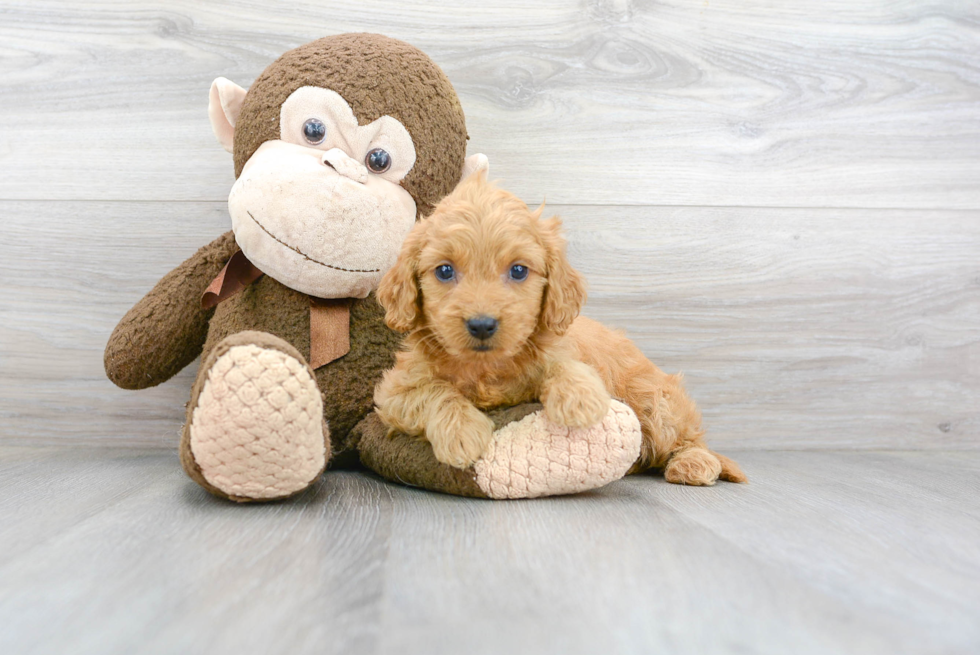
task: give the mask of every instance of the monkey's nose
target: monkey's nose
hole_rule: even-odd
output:
[[[498,327],[498,320],[492,317],[486,316],[477,316],[466,321],[466,326],[469,333],[474,337],[481,340],[485,340],[493,336]]]
[[[368,177],[368,173],[366,167],[352,158],[345,152],[337,148],[333,148],[323,153],[321,160],[323,164],[333,169],[339,174],[352,180],[363,184],[367,183]]]

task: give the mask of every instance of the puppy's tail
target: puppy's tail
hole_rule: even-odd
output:
[[[708,451],[718,458],[722,466],[722,470],[719,478],[726,481],[738,483],[745,483],[749,480],[737,463],[725,456],[713,451]]]

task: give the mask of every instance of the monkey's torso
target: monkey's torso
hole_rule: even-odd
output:
[[[384,311],[372,295],[366,298],[352,300],[350,307],[350,351],[342,357],[316,369],[316,379],[323,395],[324,416],[328,424],[335,457],[356,446],[348,440],[352,428],[370,412],[373,406],[373,392],[384,371],[394,365],[394,356],[402,337],[384,324]],[[237,294],[220,303],[210,321],[207,338],[202,353],[202,361],[207,360],[209,353],[226,337],[247,330],[261,331],[281,338],[293,346],[309,361],[310,351],[310,296],[286,287],[266,274]]]

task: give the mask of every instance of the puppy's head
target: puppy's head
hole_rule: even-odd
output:
[[[559,218],[539,219],[544,206],[533,212],[518,198],[486,181],[484,175],[475,175],[459,185],[455,191],[438,204],[432,216],[417,224],[404,243],[396,264],[382,279],[376,295],[386,310],[386,323],[395,330],[406,332],[424,329],[431,333],[444,351],[453,356],[512,357],[536,334],[563,334],[580,310],[586,296],[584,278],[567,263]]]

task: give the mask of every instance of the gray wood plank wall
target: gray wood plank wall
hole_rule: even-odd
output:
[[[980,424],[980,4],[973,1],[889,2],[826,0],[782,4],[750,0],[667,2],[596,1],[371,3],[227,2],[0,2],[0,436],[9,444],[107,444],[173,447],[193,371],[157,389],[134,393],[114,389],[101,372],[101,349],[115,322],[159,277],[230,224],[223,203],[233,179],[230,157],[215,143],[206,116],[208,86],[220,74],[246,85],[282,51],[320,36],[345,31],[376,31],[409,41],[427,51],[448,72],[467,112],[471,151],[489,155],[494,175],[531,204],[545,199],[567,221],[573,260],[592,281],[587,314],[627,330],[651,358],[669,370],[682,370],[703,409],[714,445],[744,448],[977,449]]]

